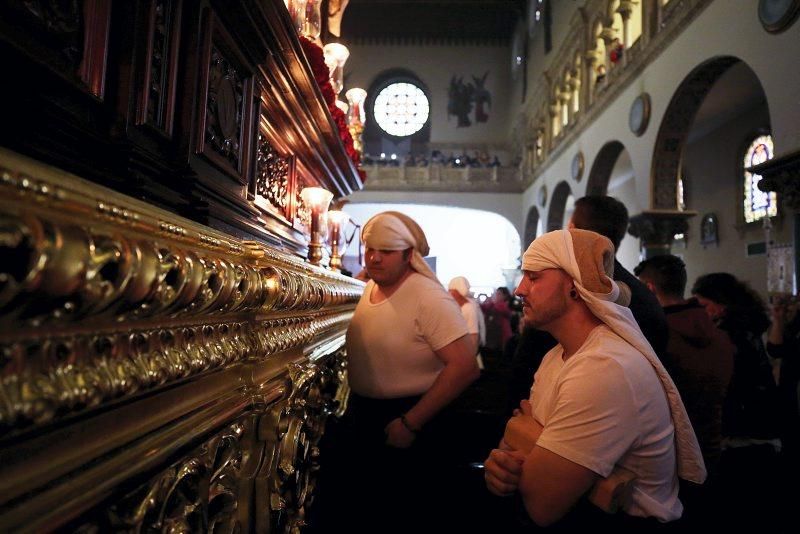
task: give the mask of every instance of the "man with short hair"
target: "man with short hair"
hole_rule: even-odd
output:
[[[687,279],[685,264],[679,257],[672,255],[659,255],[643,261],[633,271],[656,297],[663,307],[669,327],[669,337],[666,352],[672,365],[671,374],[680,392],[699,440],[707,467],[712,470],[721,455],[722,425],[722,409],[726,392],[733,373],[734,347],[727,334],[716,327],[696,299],[686,300],[684,296]]]
[[[484,317],[479,304],[471,297],[470,288],[470,284],[467,278],[463,276],[456,276],[448,283],[448,290],[460,307],[462,315],[467,323],[468,331],[477,351],[477,348],[484,345],[486,340],[486,330]]]
[[[629,297],[627,287],[612,280],[614,249],[610,241],[594,232],[574,229],[546,233],[535,240],[522,257],[523,277],[515,293],[522,299],[525,323],[552,334],[558,343],[545,357],[536,374],[526,417],[534,444],[529,453],[511,449],[504,440],[485,462],[485,476],[488,489],[496,495],[511,495],[518,491],[532,520],[543,527],[560,521],[565,528],[591,527],[603,514],[584,516],[591,508],[570,512],[600,478],[606,477],[618,466],[635,474],[629,497],[622,502],[622,514],[617,514],[621,527],[640,531],[681,517],[683,507],[678,497],[678,477],[701,483],[706,477],[701,452],[677,390],[625,305]]]
[[[610,239],[616,252],[620,245],[627,232],[629,221],[628,211],[624,204],[614,197],[602,195],[589,195],[575,200],[574,209],[568,227],[593,231]],[[615,257],[613,279],[624,283],[631,289],[631,301],[629,307],[635,320],[657,355],[662,356],[667,344],[667,323],[662,309],[655,297],[637,278],[621,265]],[[670,364],[661,360],[669,368]]]

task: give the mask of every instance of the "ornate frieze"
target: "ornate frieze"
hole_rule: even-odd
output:
[[[114,400],[237,362],[261,358],[295,348],[344,329],[363,287],[362,283],[306,264],[301,260],[257,243],[239,241],[133,200],[45,168],[27,165],[28,161],[4,151],[0,162],[0,250],[5,260],[0,267],[0,352],[3,361],[0,382],[0,434],[49,421]]]
[[[247,452],[243,437],[246,431],[252,432],[251,418],[245,418],[232,424],[173,465],[160,473],[143,485],[130,492],[111,506],[96,520],[82,526],[83,530],[135,532],[239,532],[247,528],[237,515],[242,480],[246,475],[243,468],[247,458]]]
[[[291,159],[287,157],[282,157],[269,142],[263,134],[258,133],[256,183],[256,195],[263,197],[284,216],[285,220],[291,220],[290,208],[291,204],[290,190],[291,170]]]
[[[205,141],[235,169],[239,168],[243,114],[244,88],[244,83],[242,75],[235,65],[227,59],[219,48],[212,44],[211,51],[206,109],[205,136]]]

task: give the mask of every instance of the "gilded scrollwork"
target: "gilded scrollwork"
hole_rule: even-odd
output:
[[[342,358],[334,357],[328,360],[328,366],[289,364],[290,393],[286,400],[275,405],[261,420],[261,433],[267,437],[268,450],[272,449],[272,458],[268,465],[270,522],[276,532],[299,532],[305,524],[306,508],[310,503],[316,481],[315,474],[318,469],[318,443],[321,438],[326,418],[335,411],[335,401],[337,378],[335,367]]]
[[[244,476],[243,469],[246,451],[242,442],[249,423],[248,418],[228,426],[225,430],[204,443],[188,455],[117,501],[89,525],[84,525],[85,529],[111,530],[118,532],[239,532],[243,528],[236,514],[239,500],[239,484]]]
[[[343,331],[364,284],[309,265],[297,258],[257,243],[242,242],[90,184],[43,171],[35,179],[25,172],[10,169],[0,167],[0,253],[5,260],[0,266],[0,435],[43,423],[132,394],[237,362],[260,358],[308,344],[316,338]]]

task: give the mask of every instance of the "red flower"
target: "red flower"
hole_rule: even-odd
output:
[[[322,86],[326,80],[329,84],[330,71],[324,60],[324,54],[322,48],[312,41],[303,36],[300,36],[300,43],[311,67],[313,73],[318,85]]]
[[[360,163],[360,153],[355,150],[352,137],[349,131],[345,114],[335,105],[336,95],[331,85],[329,68],[325,63],[323,50],[314,42],[300,35],[301,45],[310,65],[316,81],[319,87],[329,111],[337,127],[339,136],[345,148],[347,155],[354,163],[358,167]],[[362,181],[366,179],[366,174],[359,169]]]

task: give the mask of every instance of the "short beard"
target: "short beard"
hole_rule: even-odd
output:
[[[557,301],[555,298],[546,303],[543,310],[535,310],[531,307],[530,318],[525,318],[525,325],[541,330],[547,330],[547,326],[560,318],[566,313],[568,305],[567,298],[564,294]]]

